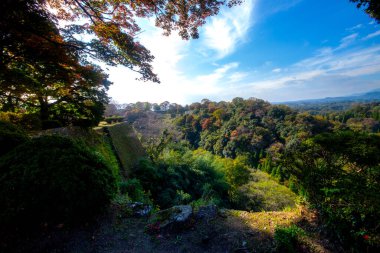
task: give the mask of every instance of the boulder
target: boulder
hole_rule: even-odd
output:
[[[208,206],[203,206],[199,208],[199,210],[195,213],[195,217],[200,220],[208,220],[206,221],[213,219],[217,217],[218,213],[218,209],[216,205],[206,205]]]
[[[136,217],[144,217],[149,215],[152,210],[152,206],[139,202],[131,202],[133,203],[129,203],[128,206],[132,211],[132,215]]]
[[[165,229],[180,229],[186,226],[190,220],[190,219],[192,215],[192,207],[189,205],[178,205],[158,212],[152,215],[150,219],[150,223],[154,224],[158,224],[157,225],[160,230]]]

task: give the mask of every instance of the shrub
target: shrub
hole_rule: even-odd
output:
[[[61,121],[60,123],[58,120],[45,120],[43,121],[42,122],[42,129],[49,129],[62,127]]]
[[[161,208],[166,208],[174,205],[183,204],[187,204],[202,198],[202,201],[212,201],[220,203],[223,196],[227,196],[228,186],[223,174],[219,171],[213,163],[214,156],[210,153],[205,151],[192,151],[185,149],[183,150],[166,150],[157,160],[156,164],[149,160],[145,159],[140,160],[138,167],[133,172],[133,176],[139,179],[144,189],[151,193],[152,197]]]
[[[27,142],[0,158],[0,202],[3,206],[0,210],[0,221],[1,225],[16,227],[22,225],[22,227],[32,226],[44,223],[52,224],[59,223],[72,223],[90,218],[105,208],[116,190],[115,180],[111,170],[106,164],[101,157],[90,151],[84,146],[66,138],[55,136],[44,136]]]
[[[9,112],[0,112],[0,121],[4,121],[14,123],[12,124],[16,124],[20,122],[22,117],[22,115],[21,113]]]
[[[288,227],[278,227],[275,229],[274,238],[276,243],[277,251],[280,252],[297,252],[297,245],[299,242],[301,236],[305,235],[305,231],[295,225],[292,225]]]
[[[89,128],[93,126],[96,126],[97,124],[95,120],[93,120],[85,118],[78,118],[80,119],[76,119],[73,121],[73,125],[76,126],[78,126],[84,128]]]
[[[21,126],[25,129],[32,130],[37,130],[41,129],[41,121],[39,115],[34,113],[26,113],[4,112],[0,112],[0,121],[4,121],[12,123],[16,125]]]
[[[11,123],[2,121],[0,121],[0,156],[1,156],[8,152],[17,146],[27,141],[28,137],[26,133],[21,129]]]
[[[250,182],[237,188],[233,200],[232,198],[234,208],[250,211],[280,211],[286,208],[295,208],[297,196],[289,189],[286,186],[278,184],[277,182],[271,179],[269,175],[264,172],[256,170],[258,171],[252,173]]]
[[[292,174],[300,195],[309,201],[318,211],[328,229],[333,232],[346,248],[356,252],[365,249],[369,251],[375,251],[380,248],[379,231],[380,209],[380,136],[366,133],[346,131],[339,131],[334,133],[327,133],[316,136],[303,142],[298,149],[289,154],[285,161]]]
[[[106,117],[104,120],[109,124],[115,123],[118,122],[122,122],[124,119],[124,117],[120,116],[113,116],[109,117]]]
[[[121,194],[122,195],[126,195],[133,201],[141,202],[145,203],[149,203],[151,202],[148,195],[144,192],[143,188],[139,180],[135,178],[131,178],[133,179],[128,179],[127,181],[123,181],[119,183],[119,190]]]

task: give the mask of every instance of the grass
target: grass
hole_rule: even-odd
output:
[[[265,237],[276,239],[276,231],[282,230],[289,231],[293,231],[297,232],[297,243],[302,252],[322,253],[328,253],[334,251],[330,249],[335,247],[331,243],[321,238],[318,232],[317,218],[313,212],[302,206],[298,206],[289,211],[251,212],[236,210],[227,210],[228,219],[225,221],[229,223],[231,227],[238,227],[238,224],[244,224],[249,229],[257,232],[252,240],[256,240],[258,242],[265,242],[266,243],[260,243],[258,252],[274,252],[273,243],[266,242],[265,241]],[[277,252],[288,252],[286,251],[282,251],[277,248]]]
[[[50,129],[39,132],[35,134],[35,137],[39,136],[48,135],[58,135],[70,138],[76,141],[84,143],[88,147],[103,157],[112,170],[112,173],[119,182],[120,177],[120,173],[119,164],[114,152],[112,146],[110,139],[103,133],[102,128],[97,127],[92,129],[85,129],[78,127],[64,127],[62,128]]]
[[[251,179],[248,183],[244,185],[239,188],[239,192],[241,199],[239,205],[240,209],[255,211],[277,211],[290,210],[296,207],[297,199],[297,195],[288,188],[280,184],[271,178],[267,173],[257,170],[251,173]]]
[[[108,126],[107,128],[111,137],[112,143],[119,158],[123,171],[123,175],[127,177],[140,158],[146,155],[143,147],[141,143],[137,137],[133,129],[129,124],[125,123],[119,123],[121,124],[116,124]]]
[[[236,210],[227,210],[228,215],[239,218],[241,220],[248,226],[257,230],[273,235],[276,227],[279,226],[289,226],[299,219],[301,218],[301,211],[298,207],[291,211],[281,211],[259,212],[251,212]]]

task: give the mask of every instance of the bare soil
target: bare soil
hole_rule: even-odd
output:
[[[179,231],[168,231],[151,234],[147,233],[148,218],[128,218],[113,210],[97,221],[80,227],[68,229],[61,225],[38,236],[20,239],[18,243],[11,245],[2,245],[3,252],[54,253],[119,253],[180,252],[276,252],[276,246],[273,237],[276,226],[284,226],[292,224],[296,224],[304,228],[308,235],[303,238],[298,252],[341,252],[334,245],[320,235],[316,214],[302,208],[298,208],[292,211],[284,212],[261,212],[251,213],[242,211],[230,210],[225,211],[212,220],[197,220],[193,219],[190,225]]]

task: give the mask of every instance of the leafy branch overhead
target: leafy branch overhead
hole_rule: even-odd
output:
[[[149,51],[137,41],[137,36],[141,30],[137,23],[137,18],[155,18],[157,26],[162,28],[166,35],[176,30],[183,39],[198,38],[198,27],[204,24],[207,17],[217,14],[220,8],[227,2],[214,0],[165,1],[80,0],[3,0],[0,4],[0,46],[1,50],[0,61],[0,110],[5,111],[38,114],[41,121],[56,120],[65,125],[73,123],[77,117],[91,121],[95,125],[99,120],[103,111],[103,106],[108,100],[106,92],[110,84],[102,70],[94,65],[90,60],[102,61],[109,65],[123,65],[140,74],[140,80],[160,82],[151,65],[154,58]],[[241,3],[233,0],[226,3],[231,6]]]
[[[357,3],[357,7],[360,8],[364,8],[366,13],[370,15],[373,18],[377,20],[377,22],[380,22],[380,2],[377,0],[349,0],[352,2]]]
[[[199,38],[198,28],[204,24],[207,17],[218,14],[220,8],[227,1],[209,0],[136,0],[64,0],[39,0],[38,4],[45,10],[54,9],[51,19],[72,22],[74,23],[61,29],[65,42],[68,46],[76,48],[83,62],[89,57],[101,60],[110,65],[121,64],[141,74],[141,80],[159,82],[157,75],[153,72],[151,63],[154,58],[148,50],[135,39],[141,30],[136,20],[140,18],[154,18],[156,26],[162,28],[166,36],[175,31],[184,39]],[[79,40],[77,34],[88,35],[94,35],[90,41]],[[231,6],[241,3],[241,0],[231,0],[226,3]]]

